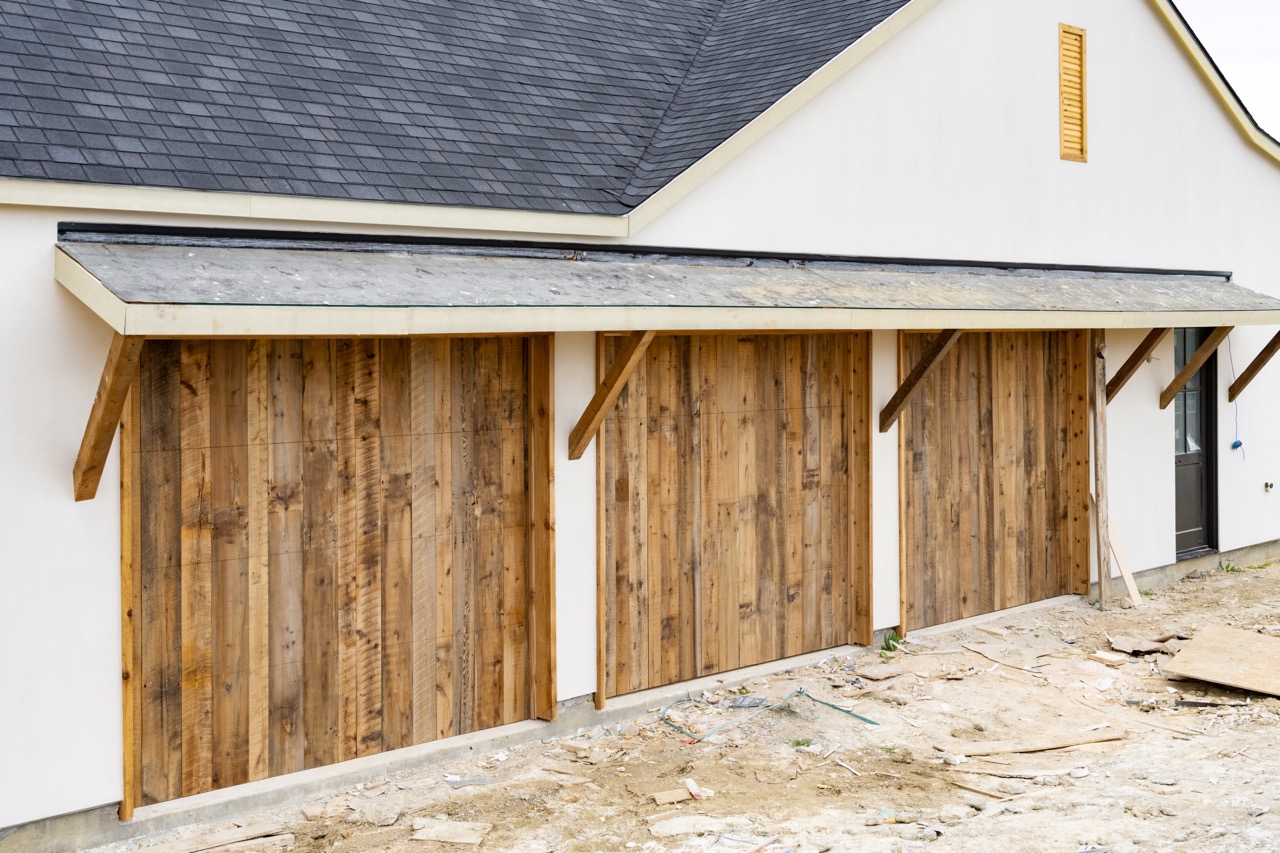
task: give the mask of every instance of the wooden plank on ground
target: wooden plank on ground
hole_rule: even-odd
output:
[[[1151,330],[1111,379],[1106,384],[1106,402],[1109,404],[1136,373],[1142,364],[1146,362],[1159,344],[1173,330],[1169,328],[1158,328]]]
[[[1222,326],[1214,329],[1190,357],[1187,362],[1162,393],[1160,399],[1160,408],[1165,409],[1227,337],[1234,327],[1228,326]]]
[[[136,336],[124,336],[115,332],[112,340],[77,458],[73,468],[73,492],[76,501],[92,499],[96,494],[106,460],[115,437],[129,390],[136,377],[144,339]]]
[[[1230,386],[1228,392],[1228,401],[1233,402],[1245,389],[1280,349],[1280,332],[1277,332],[1235,381]]]
[[[575,460],[580,458],[637,366],[643,358],[646,349],[654,336],[654,331],[636,331],[631,334],[619,349],[609,369],[595,394],[570,434],[569,441],[569,458]]]
[[[954,755],[964,755],[969,757],[1006,754],[1042,752],[1089,744],[1113,741],[1123,739],[1127,733],[1122,731],[1105,732],[1096,731],[1063,735],[1051,735],[1028,739],[1024,741],[1001,741],[979,742],[948,741],[937,745],[936,748]]]
[[[1270,637],[1253,632],[1216,625],[1208,625],[1198,631],[1193,638],[1162,670],[1166,673],[1216,684],[1272,695],[1280,696],[1280,638]]]

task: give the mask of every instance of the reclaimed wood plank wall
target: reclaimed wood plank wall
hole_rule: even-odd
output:
[[[550,441],[529,443],[530,424],[542,435],[550,414],[549,340],[505,337],[480,339],[348,339],[148,342],[143,351],[136,394],[125,420],[126,603],[126,802],[122,810],[528,718],[534,714],[532,687],[537,682],[541,717],[554,713],[549,636],[540,638],[543,660],[531,660],[530,622],[552,603],[541,586],[550,587]],[[530,352],[544,376],[530,383]]]
[[[967,332],[920,387],[900,419],[902,562],[905,627],[912,630],[1083,590],[1088,578],[1088,493],[1087,332]],[[930,334],[902,334],[900,365],[913,365],[928,347]]]
[[[868,341],[865,334],[666,336],[656,338],[601,429],[602,472],[605,693],[613,696],[849,642],[851,614],[865,614],[870,635],[869,518],[855,525],[851,515],[870,506],[856,498],[869,486],[867,369]],[[618,338],[605,337],[604,363],[611,362]],[[851,607],[850,594],[867,599]]]

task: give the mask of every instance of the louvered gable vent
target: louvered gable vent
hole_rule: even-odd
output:
[[[1086,66],[1086,37],[1083,29],[1060,24],[1059,29],[1060,113],[1060,153],[1062,159],[1083,162],[1087,161]]]

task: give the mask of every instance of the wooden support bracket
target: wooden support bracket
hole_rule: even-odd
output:
[[[1161,342],[1171,331],[1172,331],[1171,327],[1152,329],[1117,372],[1106,384],[1106,402],[1109,404],[1129,381]]]
[[[929,349],[911,371],[880,414],[879,431],[885,434],[897,420],[910,398],[928,374],[957,342],[962,332],[956,329],[943,330],[933,341]]]
[[[136,375],[144,339],[137,336],[126,336],[116,333],[113,338],[73,471],[74,497],[76,501],[90,500],[95,496],[116,431],[119,425],[128,393]]]
[[[1228,402],[1234,402],[1239,395],[1280,349],[1280,332],[1277,332],[1269,342],[1230,387],[1228,393]]]
[[[574,461],[580,458],[598,431],[606,416],[642,358],[655,334],[655,331],[636,331],[631,334],[619,350],[605,377],[569,436],[569,458]]]
[[[1160,408],[1165,409],[1226,338],[1234,327],[1226,326],[1215,328],[1208,337],[1198,348],[1167,388],[1163,392],[1160,399]]]

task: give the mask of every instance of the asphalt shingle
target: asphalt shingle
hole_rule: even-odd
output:
[[[331,0],[323,5],[297,0],[208,3],[198,0],[65,0],[53,4],[0,0],[0,115],[0,176],[229,191],[281,192],[314,197],[614,214],[630,210],[907,2],[903,0],[543,0]]]

